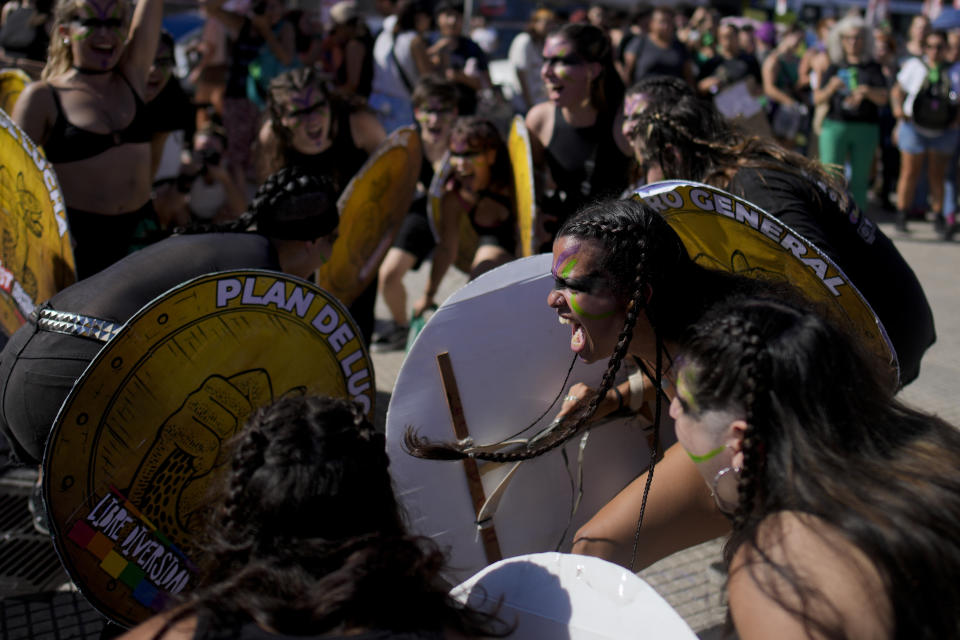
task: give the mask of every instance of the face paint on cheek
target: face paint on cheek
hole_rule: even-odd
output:
[[[726,449],[726,445],[722,445],[705,454],[701,455],[694,454],[688,451],[686,452],[693,462],[698,464],[709,460],[715,457],[721,453]]]
[[[566,66],[558,65],[554,69],[556,76],[561,79],[568,79],[570,74]]]
[[[598,313],[589,313],[584,310],[577,301],[576,295],[571,293],[570,302],[572,310],[580,316],[586,319],[593,319],[593,320],[609,318],[614,314],[615,310],[613,309],[606,312]]]
[[[699,405],[691,389],[695,388],[696,380],[696,373],[692,371],[687,367],[680,371],[677,382],[677,393],[686,405],[688,411],[698,416],[701,413]]]

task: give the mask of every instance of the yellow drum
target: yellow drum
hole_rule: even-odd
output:
[[[835,319],[859,335],[872,350],[891,364],[895,371],[899,370],[896,354],[879,318],[854,285],[835,263],[816,247],[779,220],[743,199],[709,185],[678,181],[667,181],[649,185],[638,190],[635,195],[660,212],[680,237],[691,257],[699,264],[752,277],[782,279],[796,286],[811,300],[823,303],[834,312]]]
[[[0,111],[0,220],[0,331],[9,336],[16,331],[39,303],[76,281],[73,255],[68,228],[65,204],[54,169],[39,149],[10,118],[6,112]]]
[[[413,199],[422,159],[421,143],[415,129],[411,126],[397,129],[385,140],[349,183],[338,202],[340,214],[339,237],[335,243],[330,260],[317,271],[317,283],[348,306],[363,292],[376,276],[379,266],[391,245]]]
[[[285,395],[314,393],[354,399],[373,417],[375,390],[373,366],[357,328],[344,306],[327,292],[303,280],[268,271],[232,271],[203,276],[173,289],[139,311],[93,360],[64,403],[53,428],[44,457],[44,490],[51,530],[63,564],[86,598],[107,616],[123,625],[134,625],[162,609],[170,596],[191,588],[197,579],[197,563],[204,550],[199,528],[208,505],[206,496],[228,458],[225,446],[255,409]]]
[[[514,178],[520,242],[519,258],[537,254],[536,237],[537,215],[534,184],[534,175],[529,134],[522,116],[515,116],[512,122],[507,142]]]

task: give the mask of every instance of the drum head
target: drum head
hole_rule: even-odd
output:
[[[534,174],[529,134],[522,117],[516,115],[512,121],[507,143],[514,175],[514,181],[520,237],[520,247],[519,256],[524,257],[532,255],[536,252],[535,244],[536,240],[537,215],[534,186]]]
[[[627,569],[598,558],[558,553],[539,553],[520,556],[495,563],[450,591],[454,598],[477,609],[488,611],[498,606],[500,619],[518,623],[511,639],[568,638],[572,640],[594,640],[600,638],[625,638],[637,636],[640,629],[645,630],[642,636],[662,640],[695,640],[697,636],[676,611],[647,583]]]
[[[317,283],[348,306],[366,289],[376,276],[380,264],[391,245],[413,199],[422,158],[421,143],[414,127],[403,127],[390,134],[352,179],[337,202],[340,213],[339,237],[334,244],[330,260],[317,270]]]
[[[489,564],[476,524],[477,518],[462,463],[425,460],[410,456],[401,443],[409,426],[431,441],[455,441],[450,415],[436,360],[438,353],[449,352],[470,436],[477,445],[500,442],[535,422],[527,437],[551,423],[560,406],[551,404],[578,380],[597,387],[607,362],[585,364],[569,350],[570,330],[545,303],[554,281],[550,272],[552,256],[545,254],[513,261],[476,278],[446,300],[427,323],[402,364],[387,413],[387,446],[395,488],[416,533],[431,537],[450,553],[450,580],[459,582]],[[579,437],[556,450],[520,465],[506,489],[492,520],[503,557],[558,549],[568,551],[577,528],[646,468],[649,461],[648,433],[637,419],[619,418],[591,430],[583,456],[583,496],[578,510],[571,515],[578,475]],[[488,498],[511,469],[511,464],[478,463],[485,494]],[[661,428],[663,447],[673,442],[673,431],[669,424]]]
[[[77,280],[63,196],[53,168],[39,149],[9,117],[5,112],[0,112],[0,223],[0,330],[8,337],[20,327],[38,304]]]
[[[33,81],[28,74],[20,69],[10,68],[0,70],[0,108],[7,114],[13,114],[13,109],[20,94],[26,86]]]
[[[314,393],[355,399],[372,418],[375,389],[372,365],[355,323],[339,301],[307,281],[268,271],[233,271],[203,276],[173,289],[142,308],[100,352],[75,385],[59,413],[47,445],[43,466],[44,490],[51,531],[64,567],[83,593],[103,614],[128,627],[160,611],[169,596],[194,586],[204,545],[199,535],[211,487],[215,485],[228,458],[225,445],[254,410],[286,395]]]
[[[880,320],[853,283],[833,261],[812,244],[779,220],[743,199],[711,186],[683,181],[664,181],[638,189],[634,197],[641,198],[662,214],[681,239],[692,259],[702,266],[724,270],[752,277],[784,280],[794,285],[807,297],[833,311],[834,319],[860,337],[869,348],[899,372],[896,354]]]

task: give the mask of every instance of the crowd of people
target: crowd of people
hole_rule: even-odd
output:
[[[414,198],[371,283],[349,308],[372,350],[403,349],[410,321],[436,305],[438,286],[453,265],[473,277],[519,256],[518,201],[506,139],[510,116],[521,115],[529,134],[539,222],[534,241],[553,256],[554,287],[546,302],[571,329],[570,348],[584,362],[609,361],[598,389],[576,382],[564,399],[554,432],[521,448],[493,453],[469,443],[432,443],[407,433],[406,449],[422,458],[509,461],[536,457],[559,447],[606,413],[633,411],[658,428],[670,413],[680,441],[577,531],[572,550],[637,568],[716,535],[730,534],[725,556],[732,621],[742,639],[768,637],[773,624],[784,637],[864,638],[951,637],[958,634],[960,485],[958,431],[938,418],[901,405],[893,395],[918,376],[923,354],[935,342],[933,316],[918,280],[890,240],[865,213],[872,200],[895,211],[900,233],[919,210],[948,241],[958,228],[956,179],[960,154],[960,38],[916,17],[901,51],[888,25],[873,26],[856,12],[823,18],[815,25],[760,23],[702,7],[687,12],[663,5],[622,14],[598,4],[574,14],[539,6],[509,47],[510,80],[494,86],[489,56],[495,33],[481,22],[466,30],[462,5],[444,0],[378,0],[376,16],[364,16],[354,0],[341,0],[324,11],[290,10],[283,0],[203,0],[203,36],[189,48],[189,74],[175,75],[177,42],[162,29],[163,0],[10,0],[0,15],[3,58],[38,72],[17,100],[12,117],[52,162],[64,193],[79,282],[56,295],[9,340],[0,356],[0,430],[19,463],[37,465],[61,401],[104,343],[78,330],[58,331],[46,320],[67,313],[119,326],[155,296],[196,275],[226,268],[265,268],[309,279],[329,257],[338,235],[337,200],[393,130],[413,126],[423,154]],[[235,440],[229,476],[213,501],[204,584],[170,611],[132,631],[130,637],[278,636],[451,637],[507,634],[511,623],[451,602],[439,582],[442,554],[407,531],[390,485],[382,439],[348,401],[289,398],[257,412]],[[635,187],[667,178],[708,183],[754,203],[804,236],[842,269],[877,314],[897,356],[900,377],[787,283],[706,269],[690,258],[675,231],[647,203],[628,197]],[[430,260],[426,290],[409,306],[403,275]],[[374,302],[380,294],[391,314],[386,329],[374,334]]]

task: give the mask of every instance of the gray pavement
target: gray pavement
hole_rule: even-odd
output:
[[[909,235],[898,233],[893,228],[891,215],[871,210],[870,215],[892,239],[921,281],[934,312],[938,341],[925,355],[919,378],[901,392],[901,399],[912,406],[937,414],[955,425],[960,425],[960,402],[956,402],[957,382],[960,378],[960,300],[957,296],[960,266],[960,241],[945,243],[937,239],[929,222],[911,222]],[[723,632],[726,610],[723,588],[725,578],[721,561],[722,539],[717,539],[675,554],[642,571],[640,575],[666,599],[704,640],[725,637]],[[402,351],[373,355],[376,371],[378,421],[383,426],[389,398],[403,359]],[[422,293],[429,267],[428,262],[417,272],[410,272],[405,279],[409,305]],[[442,284],[437,300],[441,301],[466,282],[466,276],[452,269]],[[382,301],[377,302],[377,318],[385,320],[389,315]]]

